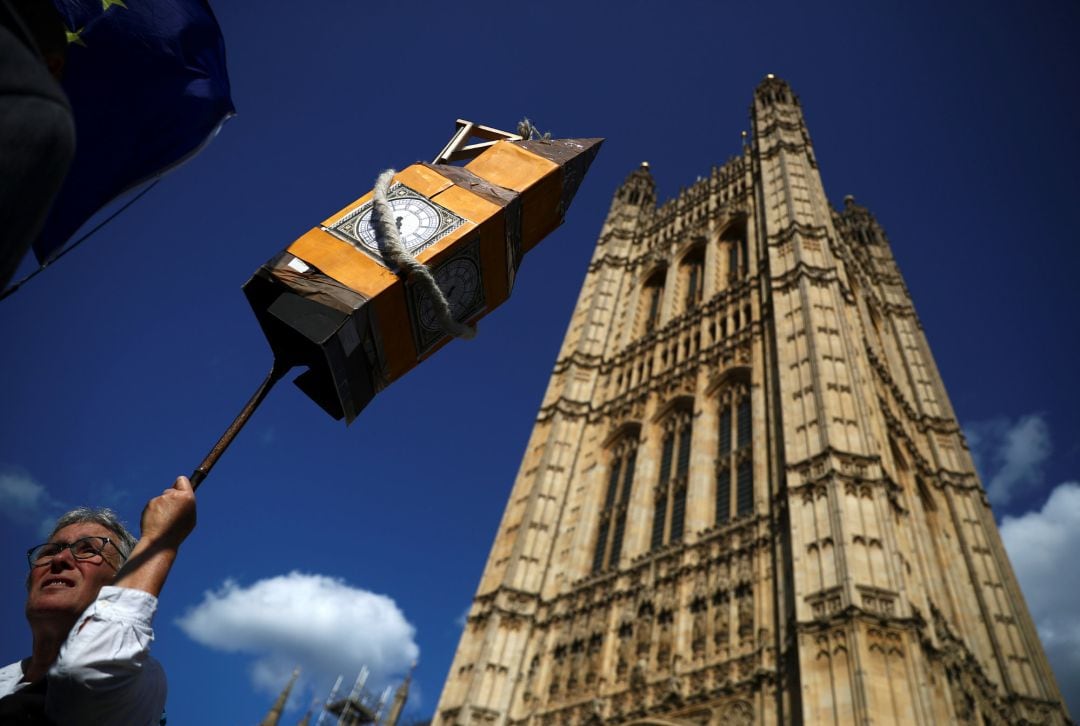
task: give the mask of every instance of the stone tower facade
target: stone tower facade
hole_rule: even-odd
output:
[[[769,76],[755,90],[751,112],[753,135],[741,153],[660,207],[645,163],[615,193],[436,712],[435,724],[769,724],[778,723],[972,724],[1067,723],[1068,715],[1001,542],[993,517],[885,234],[868,210],[849,198],[838,212],[826,198],[799,101],[785,82]]]

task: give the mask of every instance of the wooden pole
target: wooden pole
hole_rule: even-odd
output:
[[[244,426],[272,388],[291,368],[275,359],[272,369],[251,398],[209,452],[190,477],[193,489],[197,489],[202,482],[207,476],[214,465]]]

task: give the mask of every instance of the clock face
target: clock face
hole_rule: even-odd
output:
[[[440,225],[440,214],[431,201],[421,197],[403,196],[388,200],[403,244],[406,250],[413,254],[427,246],[439,231]],[[358,219],[355,224],[355,229],[362,244],[377,253],[379,249],[372,220],[373,208],[368,208]]]
[[[464,224],[465,219],[399,182],[391,186],[387,195],[393,219],[399,231],[403,245],[410,254],[415,255],[434,244]],[[369,201],[352,210],[324,229],[368,254],[384,265],[372,221],[373,202]]]
[[[460,242],[453,257],[432,269],[432,274],[443,295],[447,300],[452,318],[461,323],[483,311],[485,302],[479,243],[479,235]],[[411,324],[418,353],[422,355],[447,338],[447,334],[439,324],[433,300],[420,285],[406,283]]]
[[[481,283],[479,271],[474,261],[466,257],[458,257],[445,264],[434,273],[434,278],[447,300],[453,318],[460,322],[473,306]],[[440,330],[433,302],[429,295],[424,295],[420,298],[418,316],[421,326],[428,330]]]

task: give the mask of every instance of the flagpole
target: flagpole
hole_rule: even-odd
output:
[[[292,367],[275,360],[271,370],[247,403],[234,420],[221,436],[189,478],[194,489],[197,489],[220,457],[232,442],[273,387]]]

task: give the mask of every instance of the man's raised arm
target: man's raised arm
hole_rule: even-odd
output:
[[[160,594],[180,546],[196,525],[196,509],[194,489],[187,477],[179,476],[173,486],[149,501],[143,511],[141,521],[141,537],[127,560],[117,575],[114,586],[141,590],[155,596]]]

